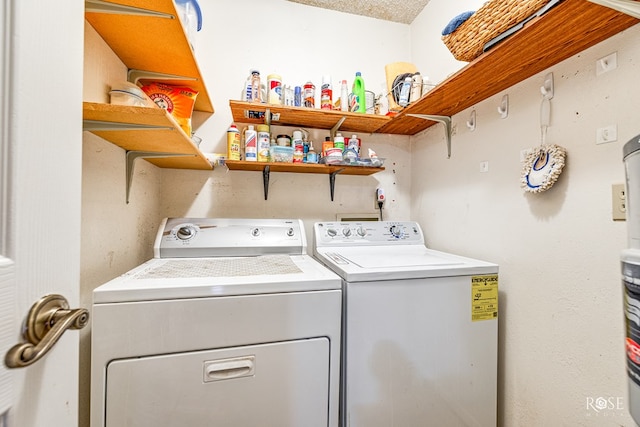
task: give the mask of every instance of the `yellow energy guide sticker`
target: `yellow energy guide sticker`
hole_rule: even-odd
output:
[[[484,275],[480,276],[472,276],[471,281],[471,295],[472,299],[471,303],[472,311],[471,315],[473,322],[494,319],[498,318],[498,275]]]

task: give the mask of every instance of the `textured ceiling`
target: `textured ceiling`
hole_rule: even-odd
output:
[[[333,10],[376,18],[389,21],[410,24],[423,9],[429,0],[288,0],[297,3]]]

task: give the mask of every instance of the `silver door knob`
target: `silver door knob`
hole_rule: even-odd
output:
[[[26,319],[23,334],[27,342],[17,344],[8,351],[5,357],[5,363],[8,368],[16,368],[29,366],[43,357],[53,346],[67,329],[81,329],[89,323],[89,312],[85,309],[70,309],[67,300],[61,295],[54,294],[45,296],[35,303],[31,308]]]

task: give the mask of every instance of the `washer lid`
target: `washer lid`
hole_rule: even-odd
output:
[[[256,295],[289,292],[300,292],[337,289],[341,288],[341,279],[307,255],[288,255],[280,254],[251,257],[168,258],[161,259],[155,258],[94,290],[93,295],[94,303],[125,302],[241,295]]]
[[[485,262],[429,249],[422,245],[411,245],[394,247],[384,246],[325,248],[316,248],[316,254],[319,259],[348,282],[389,280],[400,279],[440,277],[479,274],[495,274],[499,270],[497,265]]]

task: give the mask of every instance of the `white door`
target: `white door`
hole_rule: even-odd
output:
[[[49,2],[38,0],[3,0],[0,6],[0,25],[2,29],[0,53],[0,270],[0,356],[3,360],[8,347],[21,341],[21,324],[32,304],[44,295],[56,293],[65,296],[72,308],[76,308],[79,300],[79,288],[82,127],[82,88],[84,4],[81,0],[70,0]],[[28,367],[8,371],[3,364],[0,370],[0,399],[5,396],[8,403],[0,408],[1,415],[0,424],[6,427],[73,427],[78,425],[78,331],[72,330],[66,332],[54,348],[43,359]],[[7,314],[12,317],[10,322],[2,321]]]

